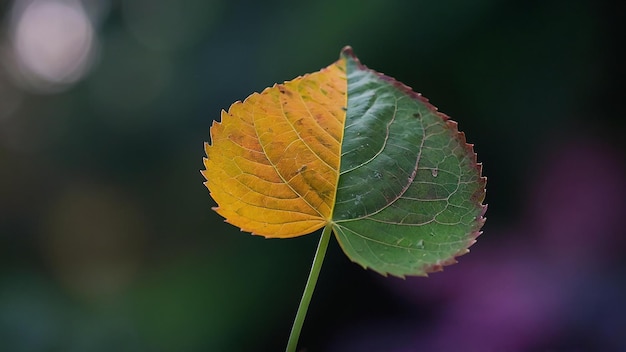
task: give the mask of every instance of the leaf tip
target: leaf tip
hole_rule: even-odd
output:
[[[347,45],[343,47],[340,54],[340,57],[344,58],[348,57],[352,58],[356,58],[356,57],[351,46]]]

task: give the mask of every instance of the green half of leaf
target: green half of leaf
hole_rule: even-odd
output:
[[[486,179],[481,176],[481,165],[477,161],[472,145],[467,144],[463,133],[459,132],[456,124],[408,87],[388,77],[367,68],[347,49],[341,53],[347,61],[348,99],[343,142],[341,151],[340,172],[332,219],[334,232],[343,250],[352,261],[385,275],[389,274],[401,277],[408,275],[424,276],[454,262],[456,257],[465,253],[480,233],[486,206],[482,205],[485,195]]]

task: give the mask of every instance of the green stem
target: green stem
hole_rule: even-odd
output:
[[[316,283],[321,269],[328,245],[332,229],[332,225],[328,224],[324,229],[320,238],[308,279],[305,287],[291,331],[286,350],[286,352],[295,352],[300,334]]]

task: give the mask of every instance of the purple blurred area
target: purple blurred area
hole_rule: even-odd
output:
[[[331,243],[301,338],[302,351],[626,351],[626,226],[626,153],[623,140],[625,101],[623,96],[626,8],[621,2],[588,0],[395,2],[378,0],[332,2],[186,0],[13,0],[0,2],[0,351],[283,351],[320,233],[289,240],[268,240],[250,236],[221,221],[199,173],[210,124],[232,103],[266,87],[321,68],[336,60],[343,45],[351,45],[363,63],[414,88],[457,122],[475,148],[487,178],[487,222],[473,249],[456,264],[427,278],[387,279],[353,264]]]

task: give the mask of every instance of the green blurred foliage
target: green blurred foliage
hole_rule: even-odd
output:
[[[266,87],[324,67],[337,59],[342,46],[350,44],[364,64],[410,85],[455,120],[475,146],[488,178],[489,220],[479,241],[507,241],[492,231],[515,219],[534,155],[571,135],[592,133],[611,144],[622,125],[620,102],[612,99],[618,84],[619,50],[617,45],[619,12],[609,1],[382,1],[279,1],[168,0],[112,1],[83,1],[87,10],[97,8],[102,14],[94,24],[99,45],[93,69],[80,81],[55,94],[34,93],[12,82],[12,66],[0,66],[0,351],[221,351],[282,350],[306,277],[318,234],[291,240],[268,240],[252,237],[227,224],[210,208],[214,205],[202,183],[202,143],[209,139],[209,126],[230,104]],[[322,350],[326,339],[352,321],[400,310],[373,274],[351,264],[332,243],[301,341]],[[1,8],[5,38],[10,34],[10,4]],[[346,308],[346,301],[361,303]]]

